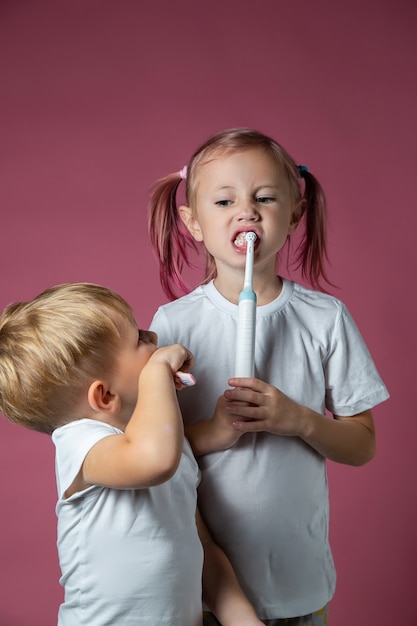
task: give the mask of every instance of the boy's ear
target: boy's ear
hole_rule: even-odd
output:
[[[182,221],[194,239],[199,242],[203,241],[203,237],[202,232],[200,226],[196,217],[194,217],[192,209],[189,207],[181,205],[178,210]]]
[[[121,404],[120,396],[116,393],[113,393],[109,388],[108,384],[103,381],[97,380],[90,385],[88,392],[88,401],[91,408],[95,411],[115,415],[120,412]]]

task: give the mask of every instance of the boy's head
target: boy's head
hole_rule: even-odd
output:
[[[132,308],[118,295],[109,289],[89,283],[74,283],[56,286],[45,291],[31,301],[8,305],[0,317],[0,411],[12,421],[32,429],[50,434],[57,427],[75,418],[77,408],[86,394],[92,381],[107,374],[112,367],[120,336],[127,324],[137,327]]]

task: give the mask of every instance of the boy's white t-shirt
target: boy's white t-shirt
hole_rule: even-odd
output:
[[[60,581],[65,590],[65,599],[59,610],[58,626],[100,626],[117,624],[117,626],[201,626],[202,618],[201,609],[203,553],[195,522],[196,493],[199,477],[198,468],[189,445],[185,440],[181,462],[174,476],[165,483],[151,488],[118,490],[94,486],[65,500],[64,494],[77,475],[87,453],[95,443],[104,437],[122,432],[116,428],[95,420],[83,419],[68,424],[55,430],[52,436],[56,449],[56,471],[58,494],[57,512],[58,520],[58,550],[62,576]]]
[[[202,475],[199,491],[199,507],[215,539],[228,555],[243,588],[261,619],[274,619],[304,615],[319,609],[329,601],[334,593],[336,576],[328,538],[329,514],[328,491],[325,459],[298,438],[262,433],[245,433],[231,449],[204,455],[198,459]],[[255,358],[255,377],[272,384],[295,401],[323,414],[326,409],[339,416],[349,416],[371,408],[389,397],[357,327],[343,304],[333,297],[308,289],[284,279],[281,295],[268,305],[257,307]],[[217,398],[228,388],[228,379],[234,376],[238,307],[222,297],[212,282],[199,287],[187,296],[159,308],[150,327],[157,333],[160,347],[177,341],[188,347],[195,356],[194,374],[198,383],[179,397],[185,424],[211,419]]]

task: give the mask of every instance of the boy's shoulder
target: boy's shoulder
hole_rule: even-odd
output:
[[[81,438],[85,440],[89,438],[98,438],[114,434],[118,434],[122,432],[119,429],[99,420],[84,418],[71,421],[55,429],[52,434],[52,441],[56,445],[63,441],[74,440]]]

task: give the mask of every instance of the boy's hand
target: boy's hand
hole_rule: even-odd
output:
[[[167,363],[171,370],[174,376],[174,384],[177,389],[183,389],[186,385],[175,374],[180,370],[187,373],[194,367],[194,358],[191,352],[184,346],[180,344],[175,344],[169,346],[157,349],[148,361],[149,364],[157,362]]]

